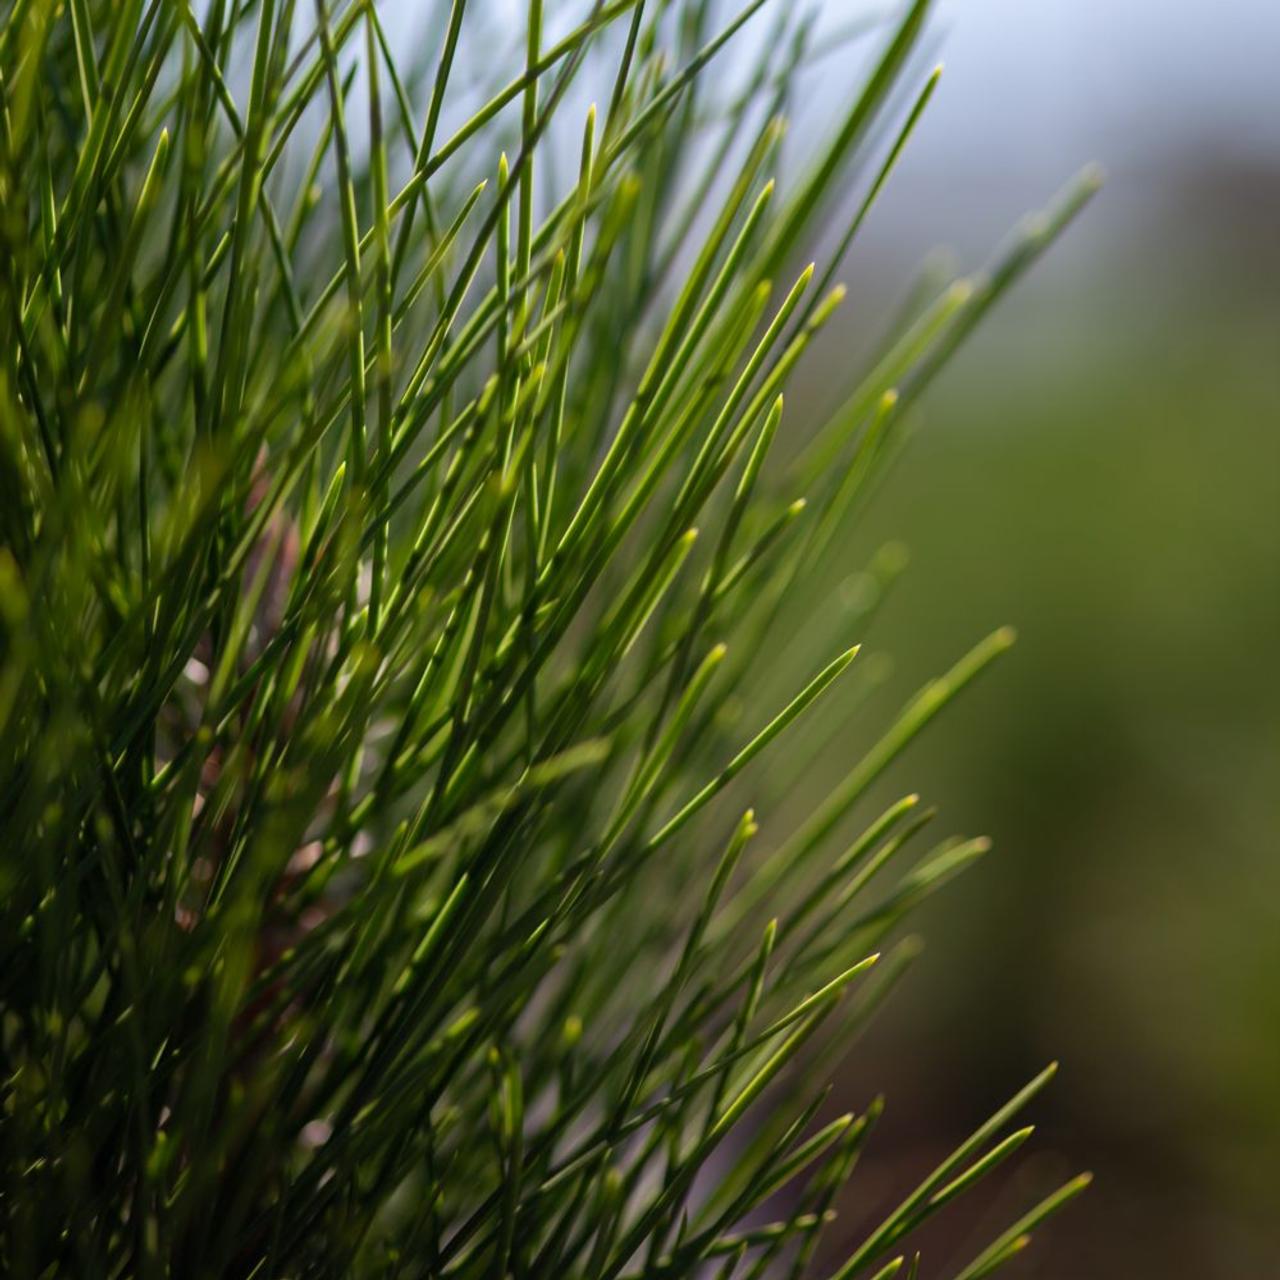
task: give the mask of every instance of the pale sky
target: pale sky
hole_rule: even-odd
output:
[[[1050,163],[1057,152],[1111,152],[1116,163],[1190,146],[1215,145],[1280,153],[1280,4],[1275,0],[941,0],[936,25],[944,31],[951,123],[972,138],[986,136],[1005,159],[1032,169]]]
[[[968,262],[981,257],[1019,213],[1042,204],[1061,183],[1087,161],[1100,161],[1110,174],[1105,191],[1054,257],[1056,267],[1070,273],[1075,259],[1143,237],[1145,226],[1166,216],[1185,175],[1197,166],[1226,171],[1280,167],[1280,0],[939,0],[916,83],[939,58],[946,64],[940,88],[864,236],[863,269],[892,269],[877,256],[912,255],[938,240],[956,244]],[[822,82],[794,131],[803,134],[804,114],[830,112],[831,93],[848,100],[864,63],[824,69]],[[873,7],[861,0],[829,0],[825,22],[837,27]],[[877,46],[867,40],[863,57]]]

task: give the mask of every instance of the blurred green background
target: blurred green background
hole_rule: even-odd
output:
[[[956,236],[965,266],[1084,159],[1100,158],[1112,172],[1104,192],[928,393],[915,437],[866,514],[844,569],[866,561],[887,538],[901,538],[912,558],[868,637],[895,665],[847,740],[853,752],[912,690],[1001,622],[1017,626],[1021,642],[891,773],[885,796],[915,787],[941,806],[945,829],[992,835],[996,852],[931,903],[919,922],[929,947],[841,1081],[851,1105],[883,1086],[889,1096],[877,1179],[864,1169],[852,1217],[872,1216],[1047,1060],[1062,1058],[1061,1077],[1035,1108],[1041,1152],[996,1195],[1012,1208],[1060,1175],[1090,1166],[1099,1180],[1029,1251],[1017,1274],[1047,1278],[1280,1276],[1280,299],[1280,115],[1264,50],[1280,48],[1278,10],[1237,0],[1208,13],[1187,5],[944,5],[946,77],[915,152],[846,268],[855,315],[826,349],[833,374],[871,341],[862,324],[895,297],[911,264],[935,241]],[[988,1224],[973,1218],[953,1238],[959,1257]]]

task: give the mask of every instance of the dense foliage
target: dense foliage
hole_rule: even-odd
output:
[[[12,0],[0,29],[0,1067],[0,1268],[11,1277],[640,1276],[806,1274],[881,1105],[827,1120],[824,1081],[913,952],[893,936],[905,912],[986,849],[985,840],[945,839],[898,870],[930,816],[911,795],[874,814],[858,801],[915,733],[1010,642],[1000,630],[918,695],[818,806],[791,822],[785,796],[831,738],[797,722],[815,704],[842,722],[861,690],[857,645],[892,563],[877,560],[857,598],[813,608],[815,575],[842,555],[841,530],[901,437],[903,415],[938,366],[1093,189],[1089,174],[972,279],[919,286],[837,411],[803,432],[784,432],[783,389],[844,295],[833,276],[938,81],[914,71],[926,0],[894,20],[833,31],[781,0],[728,13],[711,0],[530,3],[519,21],[477,0],[433,8],[285,0]],[[838,1277],[915,1275],[906,1237],[1025,1141],[1008,1123],[1052,1071],[1033,1081],[845,1254]],[[817,58],[875,49],[863,87],[826,135],[784,143],[783,117]],[[1077,1178],[1014,1224],[956,1276],[975,1280],[1019,1252],[1035,1224],[1084,1185]],[[833,225],[840,237],[817,269],[792,260]]]

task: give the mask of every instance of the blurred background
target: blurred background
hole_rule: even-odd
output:
[[[1093,1167],[1096,1186],[1029,1250],[1017,1274],[1049,1278],[1280,1276],[1280,324],[1280,7],[1271,0],[958,0],[940,5],[931,54],[947,61],[937,99],[842,273],[851,288],[850,320],[827,344],[828,371],[843,374],[927,250],[948,243],[966,268],[979,265],[1012,222],[1091,158],[1110,172],[1105,190],[929,391],[914,439],[864,518],[849,561],[861,563],[892,537],[911,555],[868,640],[894,660],[866,720],[879,725],[908,694],[1000,623],[1015,624],[1021,642],[891,773],[885,796],[915,787],[941,806],[946,829],[992,835],[996,852],[932,903],[919,922],[929,948],[841,1080],[849,1104],[888,1088],[878,1179],[860,1176],[853,1220],[872,1217],[1049,1059],[1062,1058],[1060,1079],[1034,1107],[1040,1151],[954,1243],[961,1256],[1056,1176]],[[832,92],[851,90],[847,66],[826,69]]]

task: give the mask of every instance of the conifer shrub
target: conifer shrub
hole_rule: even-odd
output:
[[[893,18],[835,30],[785,1],[611,0],[410,6],[343,0],[8,0],[0,33],[0,1270],[12,1277],[747,1277],[812,1275],[837,1196],[873,1135],[880,1102],[832,1119],[825,1101],[835,1068],[915,951],[900,922],[921,900],[985,852],[984,839],[926,837],[930,813],[910,794],[878,812],[867,791],[912,738],[1011,642],[998,630],[872,733],[828,795],[797,813],[796,784],[829,758],[868,683],[858,647],[895,560],[878,557],[855,599],[826,589],[848,571],[845,530],[901,438],[913,402],[973,326],[1073,215],[1096,184],[1089,172],[970,278],[921,282],[829,417],[789,424],[782,397],[845,296],[835,276],[939,80],[916,65],[927,0]],[[843,1253],[835,1278],[940,1275],[911,1236],[1024,1144],[1013,1119],[1053,1074],[1047,1068]],[[821,131],[787,139],[784,118],[826,56],[871,70]],[[1083,1177],[1062,1186],[951,1276],[978,1280],[1020,1252],[1036,1224],[1081,1190]]]

